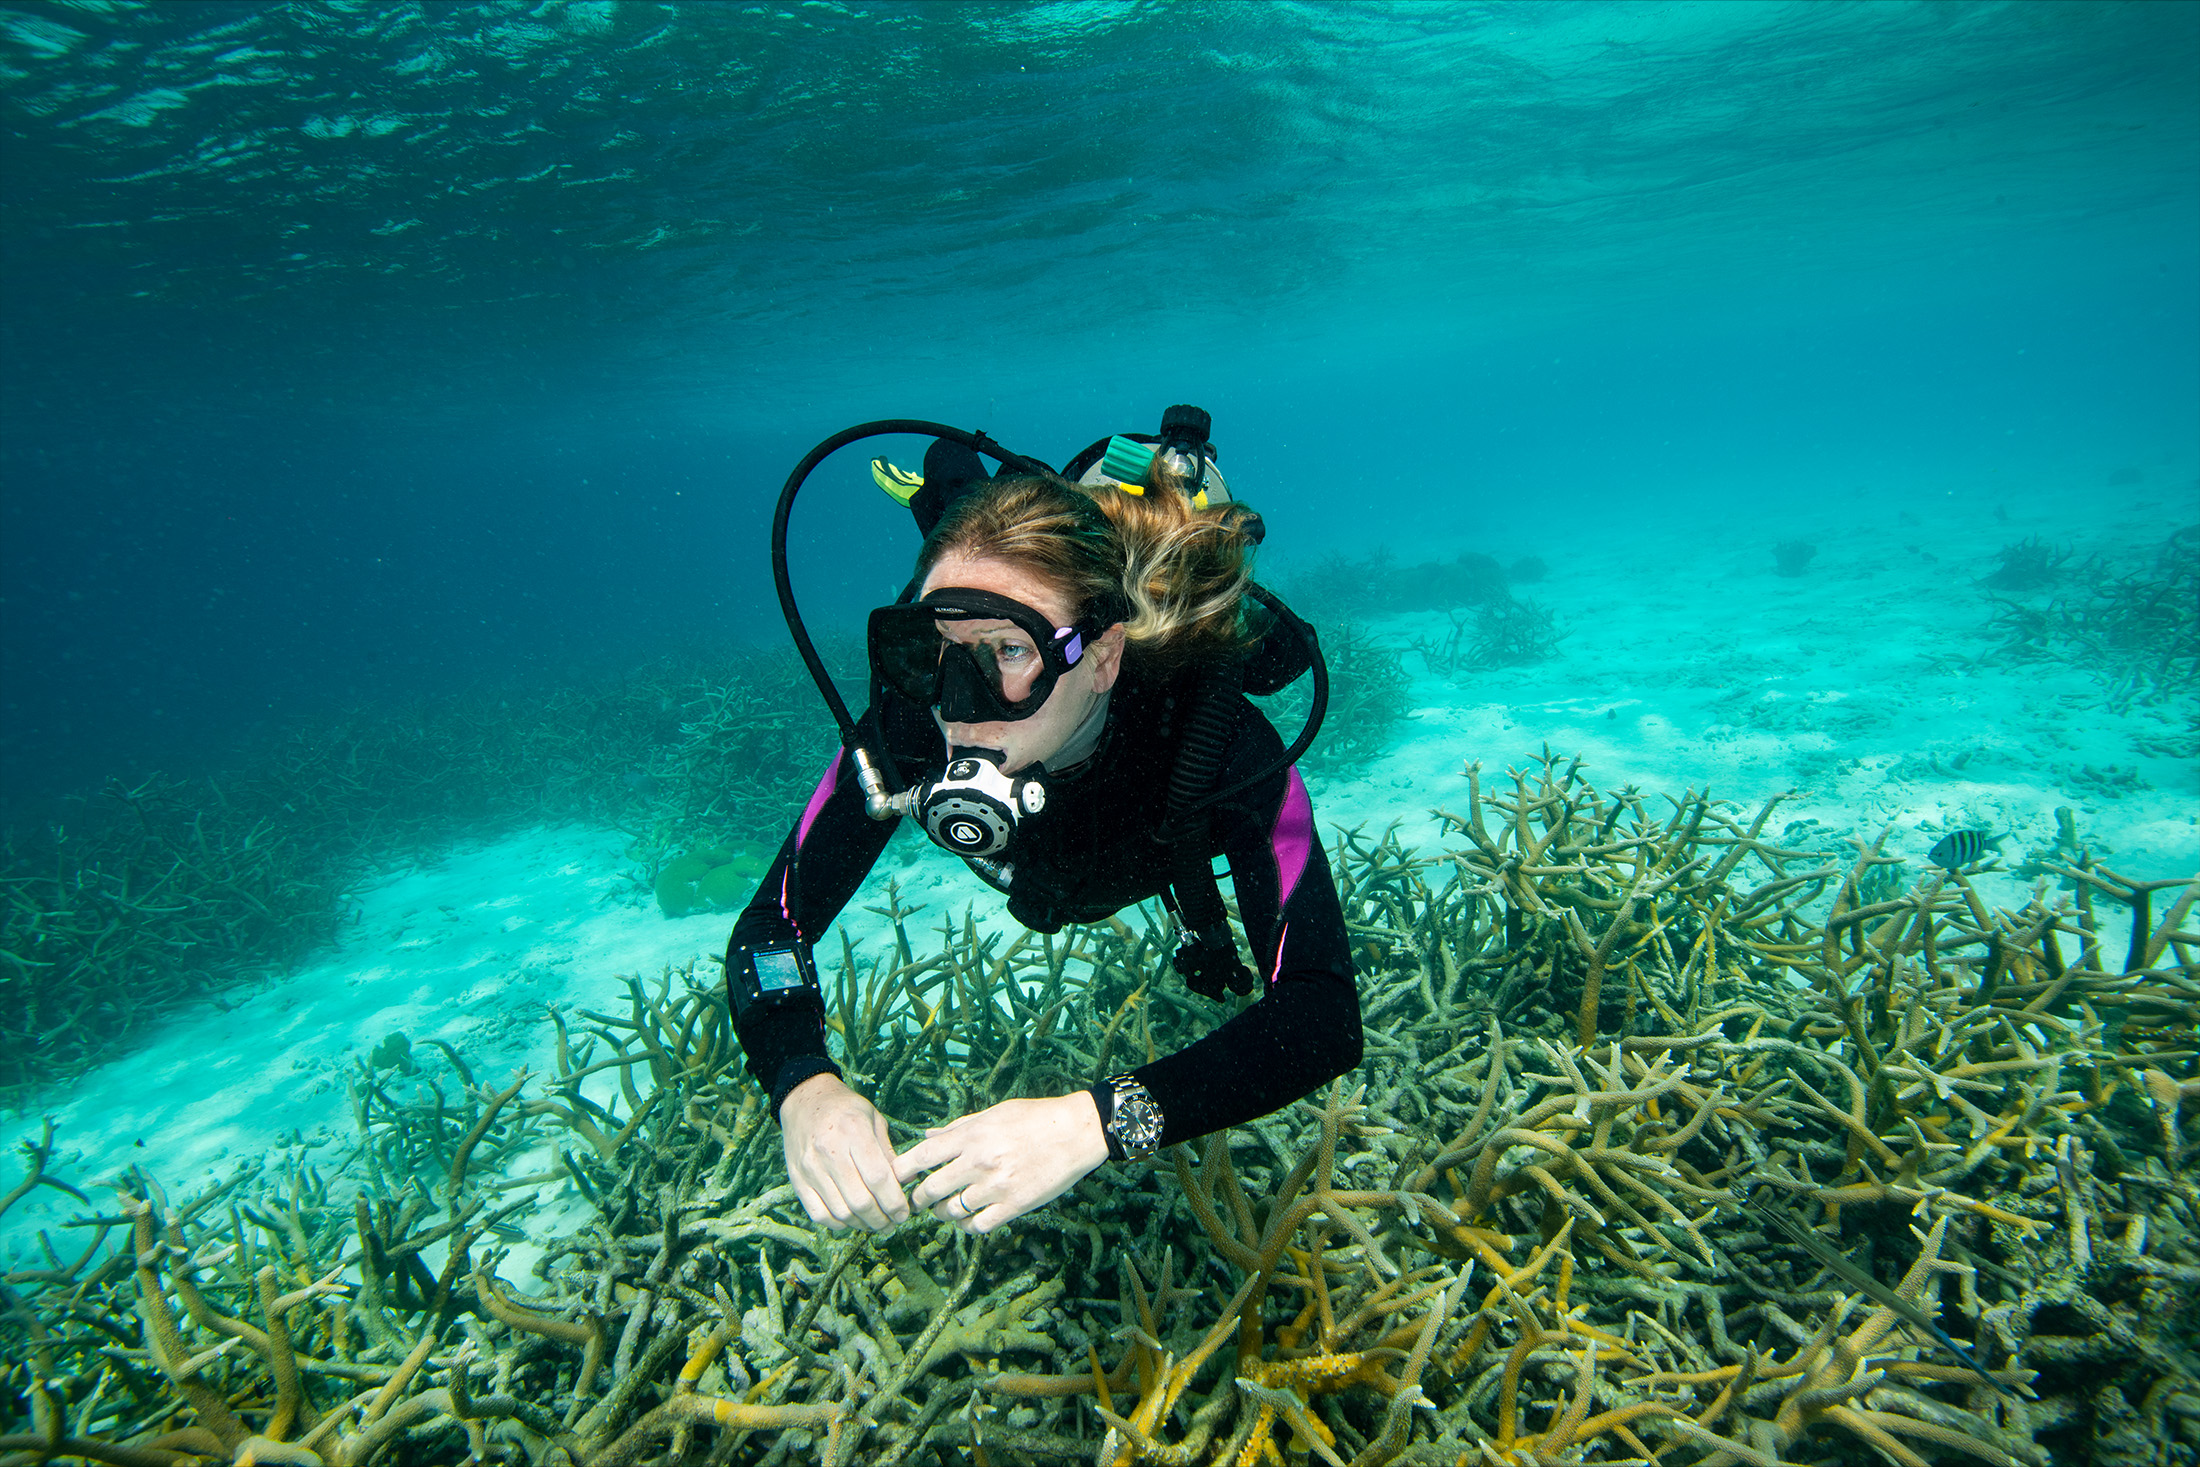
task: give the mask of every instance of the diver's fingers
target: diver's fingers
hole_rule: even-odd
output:
[[[1005,1200],[977,1208],[974,1214],[959,1219],[957,1224],[963,1231],[974,1234],[984,1234],[1032,1209],[1030,1204],[1020,1205]]]
[[[875,1232],[906,1218],[906,1201],[893,1175],[891,1143],[884,1117],[864,1098],[847,1089],[837,1078],[820,1076],[797,1088],[782,1105],[781,1118],[790,1179],[810,1185],[825,1210],[824,1222],[837,1229],[857,1223]]]
[[[1106,1142],[1091,1098],[1082,1091],[1065,1097],[1007,1100],[963,1120],[954,1134],[929,1138],[922,1145],[953,1149],[918,1188],[914,1199],[920,1203],[952,1192],[960,1195],[957,1222],[968,1231],[986,1232],[1053,1200],[1107,1160]]]
[[[925,1209],[933,1215],[948,1223],[960,1226],[968,1216],[961,1192],[948,1193]]]
[[[798,1199],[812,1223],[828,1226],[829,1214],[818,1192],[803,1179],[794,1179],[793,1184]]]
[[[811,1183],[824,1210],[824,1216],[812,1218],[834,1231],[845,1230],[853,1221],[853,1214],[829,1172],[819,1169],[811,1171]]]
[[[907,1203],[901,1188],[894,1178],[890,1151],[883,1146],[858,1144],[837,1159],[839,1164],[836,1182],[858,1221],[871,1231],[880,1231],[907,1218]]]
[[[801,1144],[791,1132],[782,1134],[787,1174],[806,1212],[813,1223],[837,1230],[847,1226],[848,1218],[846,1209],[821,1162],[822,1158],[812,1146]]]
[[[951,1166],[934,1171],[911,1192],[912,1204],[935,1210],[937,1205],[960,1196],[981,1179],[972,1168]],[[940,1213],[939,1215],[959,1220],[960,1213]]]
[[[960,1154],[961,1148],[954,1138],[935,1132],[894,1158],[893,1169],[898,1181],[906,1185]]]
[[[884,1115],[873,1111],[869,1144],[853,1149],[853,1162],[865,1187],[878,1204],[887,1226],[907,1221],[910,1210],[908,1200],[896,1172],[896,1161]]]
[[[875,1232],[882,1231],[891,1225],[884,1206],[864,1185],[860,1177],[844,1177],[838,1179],[842,1195],[849,1209],[852,1220],[867,1230]]]
[[[960,1221],[965,1214],[958,1211],[939,1212],[939,1204],[948,1202],[985,1177],[985,1169],[972,1147],[978,1133],[967,1130],[930,1137],[897,1160],[897,1172],[906,1176],[922,1175],[909,1194],[913,1206],[931,1209],[951,1221]]]

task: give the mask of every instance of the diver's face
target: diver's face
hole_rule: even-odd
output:
[[[1045,760],[1064,747],[1119,675],[1124,635],[1118,623],[1090,644],[1081,660],[1058,680],[1039,710],[1023,720],[942,724],[951,744],[1002,752],[1004,772],[1015,772]],[[1069,625],[1073,614],[1064,596],[1055,588],[1009,562],[949,552],[927,574],[920,595],[948,586],[985,591],[1020,602],[1042,613],[1056,627]],[[1042,667],[1039,653],[1025,633],[1007,620],[938,622],[942,635],[952,641],[985,646],[1001,672],[1003,696],[1012,701],[1028,695]]]

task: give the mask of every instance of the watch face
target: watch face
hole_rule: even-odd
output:
[[[1157,1148],[1163,1126],[1162,1112],[1145,1087],[1134,1080],[1116,1081],[1114,1113],[1108,1129],[1113,1133],[1127,1155],[1134,1159],[1150,1156]]]

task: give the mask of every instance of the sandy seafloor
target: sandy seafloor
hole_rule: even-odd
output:
[[[1792,523],[1674,522],[1666,505],[1653,531],[1492,529],[1485,548],[1545,558],[1550,577],[1519,592],[1553,609],[1568,634],[1555,658],[1530,666],[1440,678],[1409,654],[1414,712],[1381,756],[1348,777],[1310,780],[1322,828],[1398,826],[1407,843],[1439,849],[1432,809],[1466,810],[1466,761],[1480,760],[1486,784],[1544,747],[1584,758],[1586,775],[1605,791],[1631,784],[1656,797],[1704,788],[1751,813],[1769,793],[1795,791],[1767,829],[1792,844],[1843,853],[1891,825],[1888,847],[1918,874],[1940,833],[1970,826],[2006,833],[2007,866],[2056,841],[2055,808],[2068,806],[2097,859],[2128,876],[2155,879],[2200,873],[2200,765],[2159,751],[2165,740],[2190,737],[2185,707],[2110,708],[2100,679],[2067,663],[1982,664],[1996,550],[2029,534],[2134,567],[2148,564],[2170,531],[2200,518],[2200,494],[2163,489],[2074,525],[2069,498],[2010,504],[2006,521],[1919,501],[1915,514],[1781,516]],[[338,1166],[355,1133],[346,1081],[361,1057],[392,1033],[453,1044],[485,1085],[554,1072],[546,1007],[625,1013],[624,974],[655,981],[671,967],[715,983],[731,915],[662,916],[634,878],[619,831],[559,826],[468,844],[362,892],[339,948],[297,974],[179,1009],[147,1044],[5,1119],[7,1140],[35,1134],[38,1113],[54,1118],[64,1174],[87,1188],[141,1163],[177,1198],[238,1167],[277,1160],[296,1147],[325,1171]],[[982,924],[1007,926],[996,898],[950,858],[903,830],[844,919],[858,945],[876,939],[881,923],[865,911],[889,878],[932,919],[974,906]],[[35,1233],[82,1211],[73,1199],[42,1189],[7,1218],[0,1263],[38,1259]],[[531,1244],[575,1227],[587,1210],[564,1182],[522,1224]],[[1370,621],[1378,637],[1401,647],[1451,629],[1441,612]],[[1819,546],[1805,576],[1776,577],[1769,545],[1797,534]],[[2005,871],[1978,880],[1991,903],[2021,907],[2034,884]],[[539,1250],[521,1246],[501,1270],[522,1283]],[[1419,547],[1399,559],[1450,558],[1455,545]]]

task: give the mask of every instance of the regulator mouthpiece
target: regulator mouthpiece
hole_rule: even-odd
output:
[[[999,767],[1003,756],[996,751],[953,747],[940,778],[923,782],[891,799],[901,813],[912,815],[934,843],[963,858],[992,858],[1003,852],[1021,819],[1041,813],[1048,797],[1041,778],[1009,775]]]

